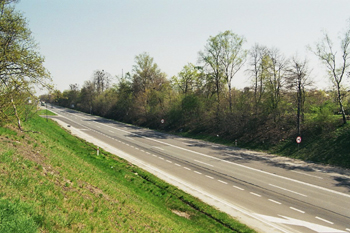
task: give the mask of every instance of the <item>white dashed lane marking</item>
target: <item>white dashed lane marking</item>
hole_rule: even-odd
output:
[[[217,180],[220,182],[224,184],[229,184],[226,182],[221,180]]]
[[[260,197],[262,196],[253,192],[251,192],[249,193],[255,196]]]
[[[205,175],[207,178],[214,179],[213,177],[206,175]]]
[[[203,174],[197,171],[193,171],[197,174]]]
[[[233,187],[242,191],[245,189],[242,188],[237,186],[233,186]]]
[[[201,161],[195,160],[193,160],[199,163],[204,164],[208,166],[215,167],[212,165]]]
[[[188,170],[192,170],[190,168],[184,167],[184,169]]]
[[[280,206],[281,203],[272,199],[267,199],[270,201],[276,204],[279,204]]]
[[[293,207],[291,207],[289,208],[293,210],[304,214],[305,212],[301,210],[297,209]]]
[[[293,193],[304,197],[307,197],[307,195],[303,194],[290,190],[283,188],[272,184],[268,184],[271,186],[279,189]]]

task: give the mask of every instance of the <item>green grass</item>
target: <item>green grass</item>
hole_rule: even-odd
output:
[[[35,116],[26,123],[25,128],[39,133],[24,133],[0,127],[0,203],[17,206],[19,215],[15,215],[13,211],[7,213],[7,221],[11,224],[22,219],[33,225],[33,233],[37,229],[41,232],[255,232],[246,226],[239,223],[227,215],[206,204],[122,159],[101,150],[98,157],[94,146],[73,136],[58,126],[55,122]],[[188,218],[175,215],[173,211],[184,213]],[[5,208],[0,205],[0,210]]]
[[[0,199],[0,232],[16,232],[31,233],[38,232],[38,227],[31,215],[33,212],[33,207],[25,203],[18,200],[11,202],[5,199]]]
[[[57,115],[49,110],[45,109],[41,109],[39,110],[38,110],[37,114],[40,115]]]

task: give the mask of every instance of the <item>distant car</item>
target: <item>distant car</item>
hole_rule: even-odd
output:
[[[41,106],[45,106],[45,102],[41,102]]]

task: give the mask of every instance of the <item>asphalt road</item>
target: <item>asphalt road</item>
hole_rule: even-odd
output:
[[[88,136],[97,142],[116,149],[120,153],[125,153],[144,167],[162,178],[167,177],[172,183],[228,213],[260,232],[350,232],[350,177],[335,173],[313,168],[309,166],[299,166],[292,163],[284,163],[261,153],[257,153],[233,147],[229,147],[161,133],[112,121],[67,109],[55,107],[49,109],[58,114],[55,118]]]

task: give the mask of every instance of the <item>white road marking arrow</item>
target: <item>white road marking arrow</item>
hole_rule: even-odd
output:
[[[316,232],[321,233],[330,233],[328,232],[337,233],[348,233],[345,231],[343,231],[328,227],[312,223],[296,219],[291,218],[284,216],[280,216],[283,218],[279,218],[265,215],[255,214],[259,217],[274,223],[279,223],[292,225],[301,226],[308,228]]]

